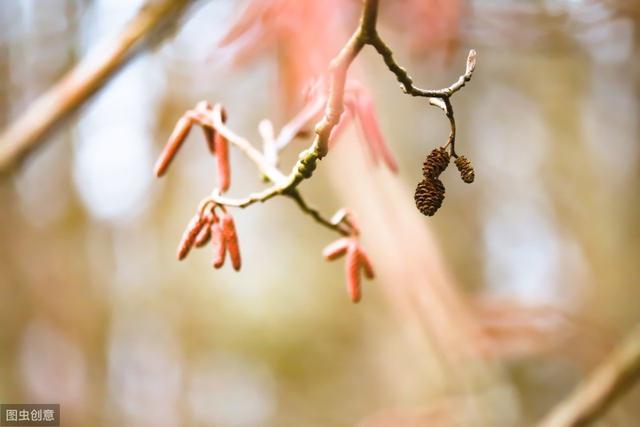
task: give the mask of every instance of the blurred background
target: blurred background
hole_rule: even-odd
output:
[[[364,286],[362,303],[353,305],[344,291],[343,262],[325,263],[319,251],[336,237],[301,213],[290,200],[277,199],[235,213],[243,259],[242,272],[211,269],[209,251],[196,251],[184,262],[175,262],[175,246],[198,203],[215,185],[215,162],[205,149],[200,132],[193,132],[165,179],[155,180],[151,167],[178,118],[201,99],[225,103],[231,128],[259,146],[258,122],[266,116],[280,128],[295,112],[300,75],[323,72],[322,63],[335,54],[357,23],[358,1],[333,0],[317,10],[284,0],[233,43],[220,47],[219,41],[251,2],[215,0],[197,2],[169,39],[133,60],[13,174],[0,182],[0,403],[61,403],[64,426],[522,426],[538,420],[566,395],[639,319],[640,199],[640,3],[630,0],[406,0],[382,3],[379,30],[419,86],[433,88],[450,85],[462,72],[469,47],[478,50],[478,68],[472,81],[452,99],[458,124],[457,150],[475,163],[476,183],[464,185],[452,167],[443,175],[447,191],[443,207],[432,219],[421,216],[412,203],[424,156],[447,139],[448,123],[439,110],[401,93],[393,76],[369,47],[358,58],[352,72],[371,90],[383,133],[401,165],[398,176],[371,166],[352,128],[301,188],[307,199],[328,216],[342,206],[351,206],[362,222],[363,238],[379,277]],[[4,128],[99,41],[115,35],[143,4],[138,0],[23,0],[0,2],[0,127]],[[263,186],[252,164],[232,149],[232,196],[242,196]],[[640,415],[640,393],[627,394],[600,422],[602,426],[636,426]],[[286,171],[309,140],[296,140],[281,160]]]

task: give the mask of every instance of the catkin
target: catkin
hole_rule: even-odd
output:
[[[346,253],[350,240],[349,238],[342,238],[333,242],[324,248],[322,253],[325,259],[329,261],[334,260],[342,256]]]
[[[353,303],[357,303],[361,298],[360,273],[359,274],[360,264],[357,242],[352,241],[348,246],[345,266],[347,290]]]
[[[359,258],[359,262],[362,267],[364,274],[367,279],[375,279],[375,273],[371,262],[368,256],[365,251],[361,248],[359,248],[358,253]]]
[[[222,219],[222,230],[231,261],[234,270],[239,271],[241,267],[241,258],[236,230],[235,225],[233,218],[229,215],[225,214]]]
[[[215,222],[211,228],[211,239],[213,247],[213,259],[212,264],[214,268],[218,269],[222,267],[224,263],[226,255],[227,248],[226,247],[226,240],[222,228],[221,224],[219,222]]]
[[[218,188],[222,194],[228,190],[230,183],[230,176],[229,153],[228,142],[226,138],[217,131],[214,136],[215,140],[215,149],[217,161]]]
[[[200,231],[197,236],[194,243],[195,247],[199,248],[205,246],[209,242],[211,235],[211,226],[212,218],[209,214],[204,217],[205,223]]]
[[[206,223],[205,219],[199,215],[195,215],[192,219],[187,227],[184,232],[182,238],[178,247],[177,256],[178,260],[183,260],[188,254],[196,239],[196,238]]]
[[[192,124],[191,118],[186,117],[182,117],[177,123],[168,140],[154,168],[154,172],[157,177],[160,177],[164,175],[173,159],[184,141],[187,137],[190,131]]]

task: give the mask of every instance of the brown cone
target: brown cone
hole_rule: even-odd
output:
[[[425,179],[418,183],[414,197],[416,206],[420,212],[427,216],[433,216],[441,206],[445,195],[445,189],[443,183],[438,179]]]
[[[449,153],[444,147],[439,147],[435,149],[428,155],[423,164],[423,174],[426,179],[435,179],[445,170],[449,163],[450,159]]]
[[[466,183],[471,183],[474,181],[475,175],[473,167],[471,163],[468,159],[463,156],[459,156],[455,161],[456,166],[460,172],[462,180]]]

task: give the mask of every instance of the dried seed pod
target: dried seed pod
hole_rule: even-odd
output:
[[[445,189],[443,183],[438,179],[424,179],[417,186],[414,197],[416,205],[419,211],[425,215],[429,216],[433,216],[437,210],[441,207],[445,194]]]
[[[154,172],[157,177],[163,176],[166,172],[171,162],[184,141],[188,135],[192,125],[192,120],[184,115],[177,123],[168,140],[154,168]]]
[[[186,228],[181,239],[180,243],[178,247],[177,256],[178,260],[184,259],[188,254],[195,241],[197,236],[202,229],[206,223],[205,219],[199,215],[195,215],[190,222]]]
[[[455,160],[455,164],[459,171],[462,179],[465,183],[471,183],[474,181],[475,175],[473,167],[471,163],[465,156],[460,156]]]
[[[224,238],[226,242],[227,249],[229,253],[231,260],[233,268],[237,271],[239,271],[241,267],[241,258],[236,230],[235,225],[233,218],[229,215],[225,214],[222,219],[222,229]]]
[[[226,241],[221,225],[218,221],[211,225],[211,239],[213,246],[213,252],[214,252],[212,264],[214,268],[218,269],[222,267],[224,263],[226,255],[227,248]]]
[[[347,290],[352,301],[356,303],[360,300],[361,296],[360,276],[359,272],[360,266],[360,260],[357,242],[352,240],[348,246],[345,266]]]
[[[230,183],[230,168],[229,161],[228,142],[226,138],[217,131],[214,136],[215,142],[215,149],[217,161],[217,165],[218,187],[221,193],[228,190]]]
[[[329,261],[334,260],[344,255],[347,251],[348,246],[351,240],[352,239],[346,238],[342,238],[333,242],[324,248],[322,253],[325,259]]]
[[[449,163],[450,159],[450,154],[446,149],[442,147],[438,147],[432,151],[426,158],[423,164],[423,174],[426,179],[432,178],[435,179],[445,170]]]
[[[359,258],[360,264],[362,267],[366,278],[370,279],[374,279],[375,273],[371,262],[368,256],[364,250],[360,247],[358,251]]]

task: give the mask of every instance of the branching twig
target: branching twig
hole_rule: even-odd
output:
[[[114,39],[100,45],[91,52],[56,84],[41,96],[0,135],[0,172],[5,172],[15,165],[42,142],[45,135],[64,119],[74,112],[98,90],[150,40],[169,28],[183,13],[192,0],[148,0],[136,15]]]
[[[596,370],[592,375],[588,378],[569,396],[562,402],[540,423],[538,427],[581,427],[590,425],[608,410],[607,409],[633,385],[640,379],[640,325],[631,334]]]
[[[282,182],[286,177],[273,165],[268,162],[260,151],[253,147],[250,142],[231,131],[223,122],[222,117],[222,108],[220,104],[216,104],[213,108],[211,116],[211,126],[233,144],[246,156],[256,164],[261,172],[271,181],[275,183]]]
[[[329,219],[324,218],[320,212],[316,209],[308,205],[301,195],[297,189],[295,189],[286,194],[286,195],[294,200],[298,205],[304,213],[308,214],[313,217],[315,221],[324,226],[345,236],[350,235],[350,230],[346,229],[343,225],[343,221],[334,222]]]
[[[413,85],[411,77],[394,60],[390,49],[377,34],[376,23],[379,0],[364,0],[363,12],[358,27],[337,56],[330,63],[329,90],[324,115],[315,128],[315,137],[310,147],[299,154],[299,159],[289,174],[283,179],[275,180],[273,186],[260,192],[251,194],[243,198],[235,199],[213,195],[214,202],[224,205],[245,208],[257,202],[264,202],[278,195],[289,195],[303,180],[311,177],[316,167],[317,162],[327,154],[329,138],[332,130],[337,124],[343,111],[343,97],[347,73],[351,63],[364,46],[368,44],[374,47],[383,58],[388,68],[395,74],[406,93],[416,96],[430,97],[430,103],[443,109],[450,122],[451,130],[448,145],[450,144],[452,155],[456,156],[454,147],[456,131],[453,109],[450,100],[451,96],[459,90],[470,80],[475,68],[475,50],[470,52],[465,73],[449,87],[438,90],[424,90]],[[291,135],[286,136],[290,141]]]

